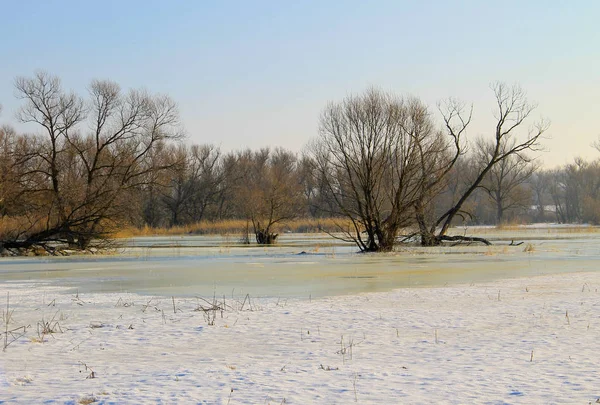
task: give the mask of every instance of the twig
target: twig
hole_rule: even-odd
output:
[[[242,311],[246,302],[247,299],[249,302],[249,298],[250,300],[249,292],[245,297],[241,307],[240,310],[241,311]]]
[[[8,327],[10,315],[9,308],[9,292],[7,292],[7,307],[5,317],[5,340],[3,350],[5,351],[8,345]]]
[[[86,379],[93,379],[97,377],[97,375],[93,369],[86,364],[80,361],[79,363],[85,367],[85,372],[90,371],[90,374],[86,376]]]

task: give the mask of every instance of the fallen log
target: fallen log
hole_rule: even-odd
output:
[[[438,237],[440,241],[459,242],[457,243],[466,242],[477,242],[482,243],[488,246],[492,245],[492,243],[487,240],[488,239],[478,237],[458,236],[451,236],[443,235]]]

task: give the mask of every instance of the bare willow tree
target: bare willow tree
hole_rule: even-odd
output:
[[[36,208],[29,211],[27,220],[22,223],[18,239],[4,242],[5,246],[28,247],[34,245],[47,246],[47,242],[64,242],[80,248],[87,248],[92,239],[105,237],[108,233],[130,209],[128,192],[148,182],[152,172],[162,169],[152,157],[155,150],[165,143],[179,138],[177,106],[169,97],[151,95],[144,91],[134,90],[124,93],[115,82],[93,80],[89,88],[89,99],[85,100],[74,93],[64,91],[59,78],[39,71],[32,78],[20,77],[15,80],[17,95],[25,102],[18,114],[20,122],[38,125],[40,132],[29,139],[28,146],[22,157],[26,168],[20,181],[28,186],[26,192]]]
[[[431,239],[431,234],[428,230],[428,225],[435,218],[437,205],[440,201],[439,196],[446,189],[458,188],[458,184],[452,184],[451,173],[461,166],[464,150],[463,136],[471,120],[472,114],[472,108],[465,114],[466,110],[463,105],[454,99],[449,99],[444,105],[448,114],[445,120],[447,131],[437,131],[435,135],[419,139],[417,144],[418,148],[419,168],[418,174],[419,194],[414,203],[416,223],[419,229],[418,233],[421,237],[423,245],[436,244]],[[449,120],[457,117],[458,125],[453,125]],[[414,234],[410,234],[407,239],[413,238]],[[428,130],[433,133],[433,127]]]
[[[404,99],[373,88],[358,96],[351,96],[338,103],[330,103],[321,115],[320,124],[320,135],[310,148],[315,163],[317,175],[326,186],[325,192],[333,203],[330,215],[346,218],[351,225],[347,227],[340,223],[343,239],[354,242],[364,252],[387,251],[392,249],[400,229],[413,223],[415,203],[436,185],[423,173],[433,166],[437,170],[443,170],[434,160],[438,153],[444,154],[444,142],[435,129],[425,105],[415,99]]]
[[[495,96],[496,103],[494,135],[489,144],[473,179],[446,211],[427,226],[420,228],[422,244],[428,246],[440,244],[443,240],[475,240],[490,243],[482,239],[457,236],[448,236],[447,233],[454,219],[458,216],[471,215],[462,209],[470,197],[480,186],[490,171],[507,159],[514,159],[527,160],[526,153],[541,150],[540,140],[548,127],[548,123],[543,120],[533,124],[524,134],[521,130],[530,118],[536,106],[528,102],[525,92],[518,86],[508,86],[502,83],[496,83],[491,86]],[[456,146],[461,149],[460,135],[465,132],[470,122],[471,112],[465,113],[464,109],[458,103],[452,103],[441,109],[447,133],[454,139],[457,139]]]

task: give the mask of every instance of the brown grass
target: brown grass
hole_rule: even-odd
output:
[[[523,251],[527,253],[533,253],[535,251],[535,247],[530,243],[528,243],[525,247]]]
[[[0,240],[8,240],[16,238],[19,234],[26,227],[29,233],[33,233],[42,231],[47,221],[47,217],[39,217],[17,216],[9,217],[11,216],[0,217]]]
[[[540,234],[538,233],[561,234],[583,234],[596,233],[600,232],[600,227],[591,225],[583,226],[574,225],[570,226],[554,227],[527,227],[523,225],[502,224],[495,227],[483,228],[470,228],[468,232],[475,234],[479,234],[483,235],[488,234],[496,234],[500,232],[505,233],[511,232],[517,235],[524,233],[533,233]]]
[[[130,226],[124,227],[113,233],[112,237],[119,238],[124,238],[146,236],[169,235],[188,235],[192,234],[201,235],[207,234],[218,235],[243,234],[247,231],[252,232],[252,224],[245,220],[231,219],[233,220],[211,221],[203,221],[193,224],[168,228],[156,228],[145,226],[141,228]],[[344,219],[327,218],[321,219],[306,218],[287,221],[274,225],[274,232],[279,233],[287,232],[300,233],[339,232],[340,230],[339,226],[348,227],[349,223]]]

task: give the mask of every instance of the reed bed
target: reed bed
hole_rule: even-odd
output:
[[[244,234],[247,232],[252,232],[252,224],[245,220],[235,219],[230,219],[219,221],[202,221],[192,224],[177,226],[166,228],[156,228],[147,226],[141,227],[126,226],[114,232],[112,236],[116,238],[122,238],[146,236],[175,235],[217,235]],[[341,227],[345,230],[349,225],[348,221],[344,219],[334,218],[312,219],[314,218],[302,218],[279,223],[274,226],[274,232],[279,233],[289,232],[296,233],[317,233],[326,232],[330,233],[339,232]]]

